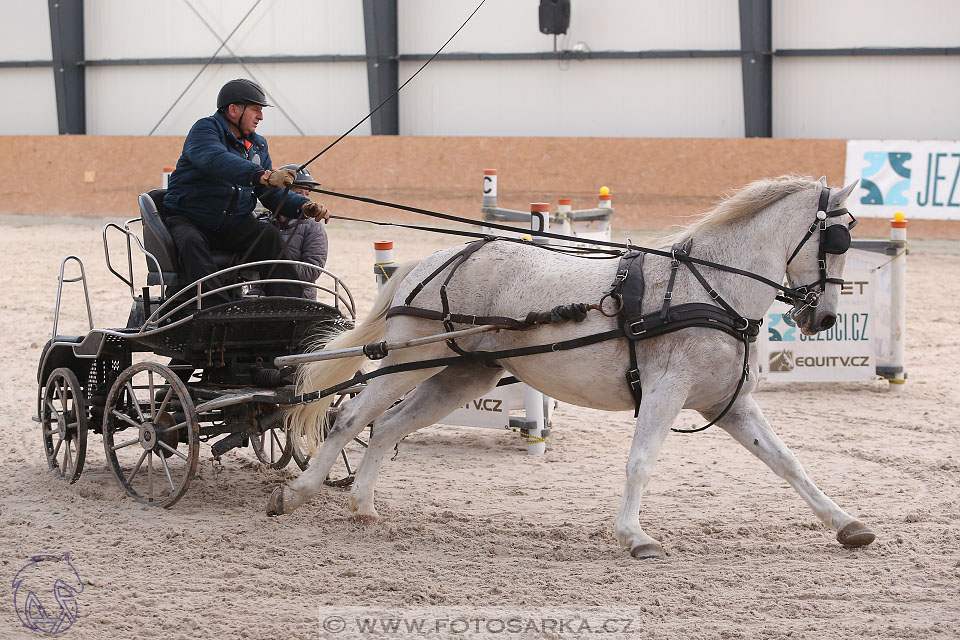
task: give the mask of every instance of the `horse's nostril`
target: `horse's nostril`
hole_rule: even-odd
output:
[[[835,324],[836,320],[836,315],[827,315],[822,318],[820,325],[820,330],[825,330],[831,328]]]

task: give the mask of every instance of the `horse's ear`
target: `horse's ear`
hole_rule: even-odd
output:
[[[859,182],[858,178],[831,197],[831,206],[837,206],[841,205],[854,190],[857,186]]]
[[[818,181],[822,186],[826,187],[827,185],[827,183],[826,176],[821,176],[819,180]]]

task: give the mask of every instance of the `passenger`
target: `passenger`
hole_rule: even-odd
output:
[[[322,224],[312,218],[305,218],[298,220],[290,220],[282,216],[276,216],[273,224],[281,230],[289,259],[303,262],[320,267],[325,265],[328,253],[328,239]],[[310,192],[296,185],[319,186],[319,182],[315,181],[307,168],[300,169],[296,164],[282,166],[282,169],[291,169],[298,172],[295,183],[289,190],[308,198]],[[299,280],[311,283],[316,282],[320,271],[303,266],[295,266]],[[313,300],[317,300],[317,289],[312,286],[303,286],[301,297]]]
[[[164,218],[178,251],[187,279],[192,282],[217,271],[211,250],[245,253],[249,248],[249,261],[283,259],[283,240],[279,229],[255,218],[252,214],[257,198],[269,209],[288,219],[307,217],[317,220],[328,220],[330,214],[325,207],[299,194],[287,193],[284,200],[284,188],[296,179],[296,171],[289,169],[273,170],[266,140],[254,132],[263,117],[263,107],[269,106],[262,88],[251,80],[239,79],[227,82],[221,89],[217,99],[217,112],[196,122],[186,137],[181,157],[169,179],[168,190],[163,202],[167,213]],[[266,285],[266,294],[293,297],[302,296],[302,286],[295,284],[274,283]],[[276,265],[270,278],[297,280],[299,275],[291,265]],[[229,302],[231,297],[223,292],[204,297],[203,307]],[[218,277],[205,282],[204,292],[224,286]]]

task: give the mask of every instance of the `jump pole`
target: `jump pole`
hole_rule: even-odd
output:
[[[528,435],[526,444],[528,455],[541,455],[545,453],[545,428],[544,395],[528,385],[524,385],[524,398],[525,420]],[[550,216],[550,203],[531,203],[531,231],[543,231],[548,227]],[[539,239],[535,237],[534,242]]]
[[[888,378],[890,391],[901,391],[905,383],[904,364],[905,357],[906,303],[905,285],[906,253],[906,237],[907,223],[902,212],[897,211],[891,223],[890,240],[901,246],[900,252],[890,264],[891,272],[891,300],[890,309],[891,319],[892,367],[898,367],[899,371],[894,373],[892,378]]]
[[[375,256],[374,271],[376,279],[378,291],[379,292],[396,269],[393,252],[393,241],[374,241]]]

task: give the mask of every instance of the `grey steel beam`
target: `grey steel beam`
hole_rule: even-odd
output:
[[[48,4],[52,52],[52,58],[58,118],[58,129],[60,134],[86,134],[85,101],[85,71],[82,63],[84,56],[84,35],[83,0],[48,0]]]
[[[622,59],[692,59],[741,57],[754,51],[734,50],[653,50],[631,51],[570,51],[552,52],[485,53],[481,52],[441,53],[435,59],[442,61],[488,61],[561,60]],[[904,56],[945,56],[960,55],[960,47],[880,47],[876,48],[794,49],[778,49],[766,53],[778,57],[813,57]],[[366,55],[346,55],[325,54],[321,55],[276,55],[243,57],[245,63],[316,63],[367,62],[372,59]],[[168,57],[164,58],[136,58],[88,60],[77,63],[86,66],[108,67],[112,66],[195,65],[207,63],[211,59],[196,57]],[[40,67],[53,65],[50,61],[37,60],[33,61],[0,61],[0,67]],[[425,61],[434,54],[419,54],[399,54],[390,59],[402,62]],[[212,63],[226,65],[238,63],[234,57],[219,56],[213,59]]]
[[[371,112],[398,90],[399,69],[397,23],[397,0],[363,0],[364,25],[365,37],[369,101]],[[399,121],[398,98],[394,96],[371,116],[371,132],[375,135],[395,135],[399,133]]]
[[[441,53],[434,59],[442,61],[487,61],[562,60],[617,59],[665,59],[688,58],[721,58],[738,57],[742,55],[741,50],[656,50],[634,51],[584,51],[566,50],[554,52],[486,53]],[[421,61],[429,59],[433,54],[403,54],[398,56],[399,61]]]
[[[745,132],[745,137],[772,137],[772,39],[771,0],[739,0],[740,31],[742,56],[742,83]]]
[[[213,58],[189,57],[143,58],[111,59],[87,60],[82,63],[87,66],[139,66],[162,65],[193,65],[218,64],[222,65],[239,64],[235,56],[218,56]],[[272,63],[356,62],[364,62],[367,56],[358,55],[274,55],[272,56],[244,56],[242,62],[251,64]]]
[[[774,51],[774,55],[780,57],[817,57],[821,56],[838,57],[883,56],[943,56],[960,55],[960,47],[863,47],[858,48],[808,49],[778,49]]]
[[[20,61],[0,61],[0,68],[19,68],[42,67],[52,67],[54,62],[47,60],[22,60]]]

